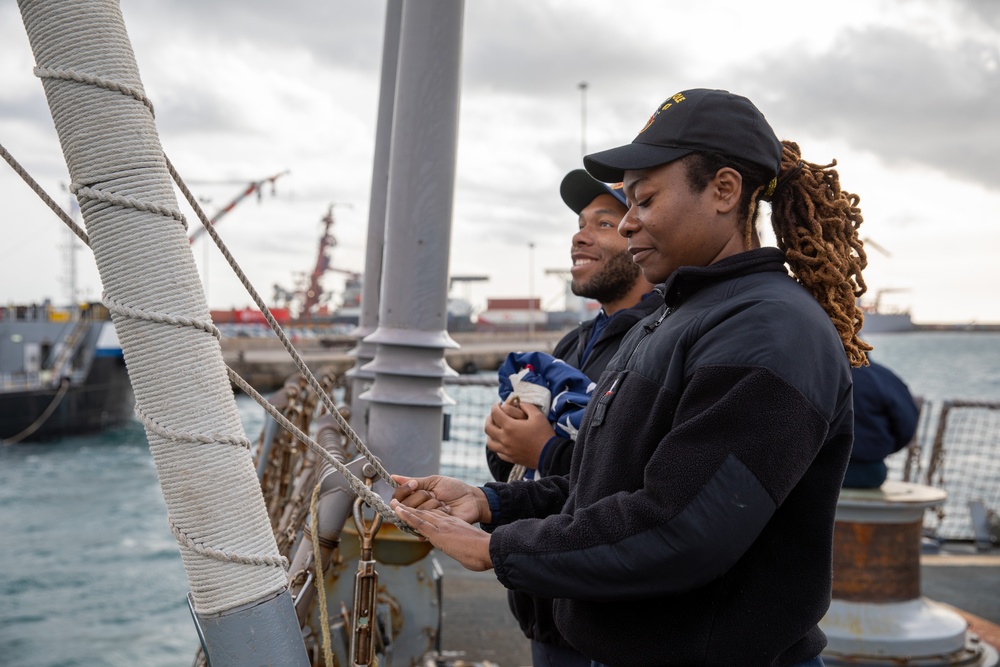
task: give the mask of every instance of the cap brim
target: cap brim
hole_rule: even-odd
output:
[[[603,195],[611,195],[624,205],[625,201],[624,196],[620,189],[616,191],[595,179],[583,169],[579,169],[569,172],[563,179],[560,186],[560,194],[565,204],[578,215],[597,197]]]
[[[669,163],[692,152],[691,148],[681,148],[657,146],[640,143],[631,143],[626,145],[585,156],[583,160],[586,170],[596,179],[607,182],[619,182],[624,180],[624,171],[646,169]]]

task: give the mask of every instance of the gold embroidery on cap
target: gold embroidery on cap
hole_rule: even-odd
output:
[[[650,117],[638,134],[641,134],[648,129],[660,113],[668,109],[672,106],[686,100],[682,93],[677,93],[666,100]]]

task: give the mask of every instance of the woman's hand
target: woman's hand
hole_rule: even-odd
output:
[[[453,478],[436,475],[420,478],[412,478],[399,475],[391,475],[399,485],[393,493],[392,500],[397,502],[402,506],[427,511],[439,510],[469,524],[480,522],[489,523],[492,516],[485,494],[480,488],[472,486]]]
[[[454,559],[469,570],[483,571],[493,568],[489,552],[490,535],[462,520],[439,509],[435,510],[414,509],[403,504],[394,498],[389,502],[396,514],[406,523],[426,538],[433,546]]]

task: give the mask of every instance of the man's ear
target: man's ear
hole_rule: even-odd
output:
[[[736,210],[740,201],[742,190],[742,176],[735,170],[726,166],[717,172],[712,184],[716,196],[717,214],[728,214]]]

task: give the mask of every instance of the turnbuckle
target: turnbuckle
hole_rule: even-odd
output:
[[[352,624],[351,653],[355,667],[370,666],[376,663],[375,648],[376,638],[378,631],[375,612],[378,584],[378,578],[373,557],[374,539],[382,523],[382,517],[376,513],[370,523],[366,522],[363,511],[364,502],[360,496],[354,500],[353,511],[354,519],[360,539],[361,550],[358,568],[355,578],[354,601],[352,613]],[[367,464],[364,469],[366,486],[370,489],[374,479],[374,471]]]

